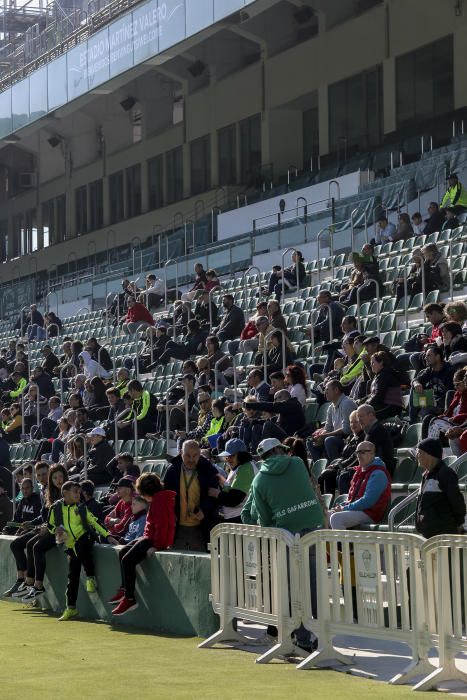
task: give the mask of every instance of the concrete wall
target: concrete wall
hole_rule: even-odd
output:
[[[218,621],[209,601],[210,585],[210,556],[206,555],[166,552],[153,555],[138,569],[137,590],[139,609],[119,619],[115,624],[147,629],[155,633],[207,637],[218,629]],[[78,599],[78,608],[82,617],[112,622],[110,613],[111,608],[106,601],[113,596],[120,583],[117,553],[112,547],[99,545],[93,548],[99,589],[97,594],[86,594],[83,573]],[[42,606],[59,613],[64,609],[67,572],[67,560],[63,550],[56,548],[47,554],[47,570],[45,582],[47,593]],[[0,536],[0,591],[6,590],[16,578],[14,560],[9,549],[11,537]]]

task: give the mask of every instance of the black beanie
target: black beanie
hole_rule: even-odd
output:
[[[432,438],[426,438],[419,442],[418,449],[423,451],[428,454],[438,459],[442,459],[443,449],[441,445],[440,441]]]

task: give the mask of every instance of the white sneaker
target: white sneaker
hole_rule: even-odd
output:
[[[27,595],[32,587],[27,584],[24,581],[19,587],[16,592],[12,593],[12,598],[21,598]]]

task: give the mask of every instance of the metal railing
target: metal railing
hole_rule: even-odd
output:
[[[377,330],[377,335],[380,336],[380,294],[379,285],[377,280],[369,278],[365,282],[375,285],[376,297],[376,308]],[[360,297],[361,287],[357,287],[357,316],[358,328],[361,329],[361,318]]]
[[[351,229],[351,248],[354,252],[355,242],[355,224],[354,220],[356,214],[362,213],[364,218],[365,240],[366,244],[369,242],[368,233],[368,222],[366,209],[364,209],[357,207],[352,210],[350,219]]]
[[[244,292],[245,310],[247,320],[249,316],[248,301],[248,282],[247,278],[250,272],[255,271],[257,275],[258,297],[258,301],[260,300],[262,295],[261,290],[261,272],[258,266],[252,265],[244,272],[242,276]]]
[[[78,370],[76,366],[73,362],[70,362],[60,367],[59,377],[60,387],[59,386],[61,405],[63,406],[64,401],[63,380],[63,372],[68,369],[73,368],[75,377],[78,373]]]
[[[53,291],[49,291],[46,296],[45,299],[45,308],[48,313],[51,309],[50,304],[50,298],[52,294],[55,298],[56,300],[56,314],[58,318],[59,312],[58,314],[59,308],[59,298],[57,292]]]
[[[178,260],[172,259],[168,259],[164,264],[164,282],[165,286],[164,303],[164,308],[167,309],[167,299],[168,293],[167,295],[168,290],[167,283],[167,267],[172,264],[175,265],[176,271],[176,298],[178,298]]]
[[[404,310],[404,316],[405,328],[408,328],[408,314],[409,308],[408,285],[408,277],[410,273],[408,271],[412,266],[411,262],[410,262],[398,269],[403,269],[404,298],[405,299]],[[426,296],[425,277],[425,261],[423,257],[413,256],[413,257],[421,260],[421,267],[420,265],[422,288],[422,308],[424,304]]]
[[[189,431],[189,421],[188,398],[188,392],[186,384],[177,381],[170,386],[167,391],[165,402],[166,424],[166,449],[168,450],[169,443],[170,437],[170,423],[169,400],[169,394],[171,390],[177,387],[183,387],[185,395],[184,394],[185,408],[185,432],[188,433]]]

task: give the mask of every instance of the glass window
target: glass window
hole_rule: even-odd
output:
[[[75,190],[75,213],[76,235],[87,233],[88,229],[87,224],[87,186],[83,185]]]
[[[9,220],[5,219],[0,221],[0,261],[4,261],[7,260],[8,254],[8,221]]]
[[[12,110],[11,105],[12,93],[11,88],[0,93],[0,138],[9,134],[12,132]]]
[[[164,202],[163,199],[163,156],[158,156],[147,161],[148,175],[148,183],[149,209],[152,210],[162,207]]]
[[[102,228],[103,224],[103,184],[102,180],[98,180],[89,184],[89,197],[90,219],[90,230],[93,231]]]
[[[47,70],[48,78],[47,82],[48,90],[48,109],[51,110],[63,105],[67,102],[67,75],[66,54],[64,54],[47,65]]]
[[[186,26],[187,36],[190,36],[198,32],[214,23],[213,0],[185,0],[186,4]]]
[[[244,3],[243,0],[214,0],[214,4],[215,22],[222,18],[230,14],[243,8]]]
[[[210,189],[211,183],[210,152],[210,136],[207,135],[191,142],[190,146],[191,156],[191,195],[197,195]]]
[[[87,74],[87,52],[82,46],[78,45],[67,52],[67,68],[68,90],[68,99],[69,101],[85,93],[88,89]]]
[[[167,204],[182,200],[183,198],[183,150],[181,146],[169,151],[166,155],[166,178]]]
[[[185,38],[185,0],[158,0],[158,5],[160,25],[159,34],[159,52],[181,41]]]
[[[110,215],[110,223],[113,224],[120,222],[124,219],[124,182],[123,171],[120,171],[109,176],[109,182]]]
[[[42,220],[43,230],[44,248],[52,245],[56,242],[56,238],[55,215],[54,217],[55,209],[54,200],[48,200],[42,204]]]
[[[66,195],[64,194],[56,198],[56,222],[57,240],[62,241],[66,240],[67,236],[66,204]]]
[[[240,175],[241,183],[249,185],[254,184],[258,177],[261,171],[262,160],[261,137],[261,117],[259,114],[240,122]]]
[[[33,72],[29,78],[30,104],[29,102],[30,117],[31,121],[38,119],[46,114],[48,109],[47,98],[47,65]]]
[[[131,218],[141,214],[141,166],[138,164],[126,169],[125,173],[126,181],[126,188],[127,208],[126,217]]]
[[[151,0],[132,12],[134,31],[134,64],[139,63],[158,53],[158,36],[159,32],[157,0]]]
[[[430,118],[452,111],[454,107],[453,50],[453,36],[448,36],[436,42],[396,58],[396,100],[397,120],[398,128],[411,122],[415,122],[421,118]]]
[[[103,30],[90,37],[87,42],[87,52],[82,50],[81,55],[81,62],[87,62],[87,73],[89,90],[98,85],[108,80],[110,76],[109,63],[109,42],[108,27]]]
[[[305,169],[310,169],[310,161],[313,160],[313,166],[316,167],[317,162],[317,158],[319,154],[319,120],[318,107],[315,107],[303,112],[302,122],[303,124],[303,164]]]
[[[236,125],[233,124],[218,131],[218,159],[219,181],[219,186],[236,184],[237,180],[236,173]]]
[[[13,126],[13,130],[18,129],[25,125],[29,122],[29,80],[27,79],[13,85],[12,90],[12,104]]]
[[[380,144],[382,139],[383,123],[382,66],[378,66],[369,70],[329,86],[328,93],[329,133],[330,151],[334,153],[343,153],[344,159],[351,149],[367,150],[372,147]]]
[[[109,35],[110,55],[109,59],[110,67],[110,76],[113,77],[131,68],[133,64],[133,25],[131,13],[112,23],[109,27]]]

